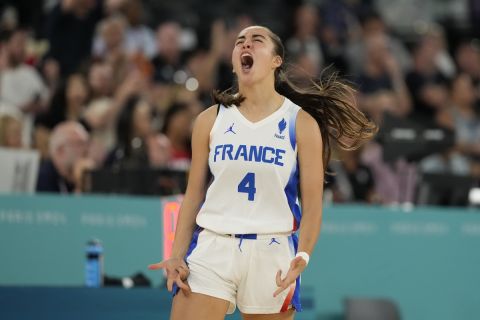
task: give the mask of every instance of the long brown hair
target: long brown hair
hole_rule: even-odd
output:
[[[299,79],[293,76],[292,68],[285,63],[275,70],[275,90],[299,106],[317,121],[322,136],[323,150],[323,165],[325,170],[331,158],[332,140],[341,148],[347,150],[354,150],[373,137],[379,128],[371,121],[357,108],[355,100],[355,90],[348,84],[338,79],[338,76],[334,73],[324,77],[316,78],[308,77],[307,81]],[[227,107],[234,105],[239,106],[246,98],[238,93],[238,89],[235,84],[233,87],[222,92],[218,91],[213,91],[213,99],[216,104],[221,104]],[[285,49],[280,38],[268,28],[262,27],[269,31],[269,35],[274,45],[274,54],[280,56],[284,62]]]

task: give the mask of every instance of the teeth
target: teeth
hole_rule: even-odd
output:
[[[253,64],[253,57],[252,55],[248,53],[245,53],[241,55],[241,63],[244,68],[250,68]]]

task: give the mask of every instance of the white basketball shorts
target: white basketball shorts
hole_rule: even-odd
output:
[[[300,298],[300,278],[290,287],[274,298],[273,294],[278,288],[276,281],[276,274],[278,270],[282,270],[282,279],[286,274],[295,255],[298,241],[296,235],[289,234],[263,235],[250,234],[246,235],[221,235],[205,229],[197,228],[193,236],[186,258],[190,271],[188,282],[193,292],[207,295],[226,300],[230,302],[228,314],[233,313],[237,305],[241,312],[247,314],[269,314],[283,312],[293,307],[297,311],[301,311]]]

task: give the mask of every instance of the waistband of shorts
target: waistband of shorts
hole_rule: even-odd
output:
[[[245,234],[228,234],[218,233],[208,229],[204,229],[203,231],[206,232],[219,236],[229,238],[248,239],[252,240],[271,239],[277,237],[288,236],[286,237],[290,236],[294,233],[292,232],[276,233],[260,234],[253,233]]]

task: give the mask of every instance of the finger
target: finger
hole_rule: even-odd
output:
[[[281,286],[282,285],[282,281],[281,276],[282,272],[283,271],[279,270],[276,275],[276,282],[277,286]]]
[[[273,297],[276,297],[287,288],[289,287],[288,285],[284,284],[281,286],[274,292]]]
[[[180,280],[180,277],[177,277],[175,280],[175,282],[179,288],[183,290],[184,292],[189,293],[191,292],[191,288],[189,287],[187,283],[183,282],[181,278]]]
[[[180,266],[175,269],[178,273],[180,277],[181,280],[184,280],[188,278],[189,274],[189,270],[188,268],[186,269],[182,266]]]
[[[165,268],[166,264],[166,261],[163,261],[161,262],[149,265],[148,268],[151,270],[155,270],[163,268]]]
[[[168,278],[167,281],[167,290],[170,292],[172,292],[173,288],[174,279],[172,278]]]

